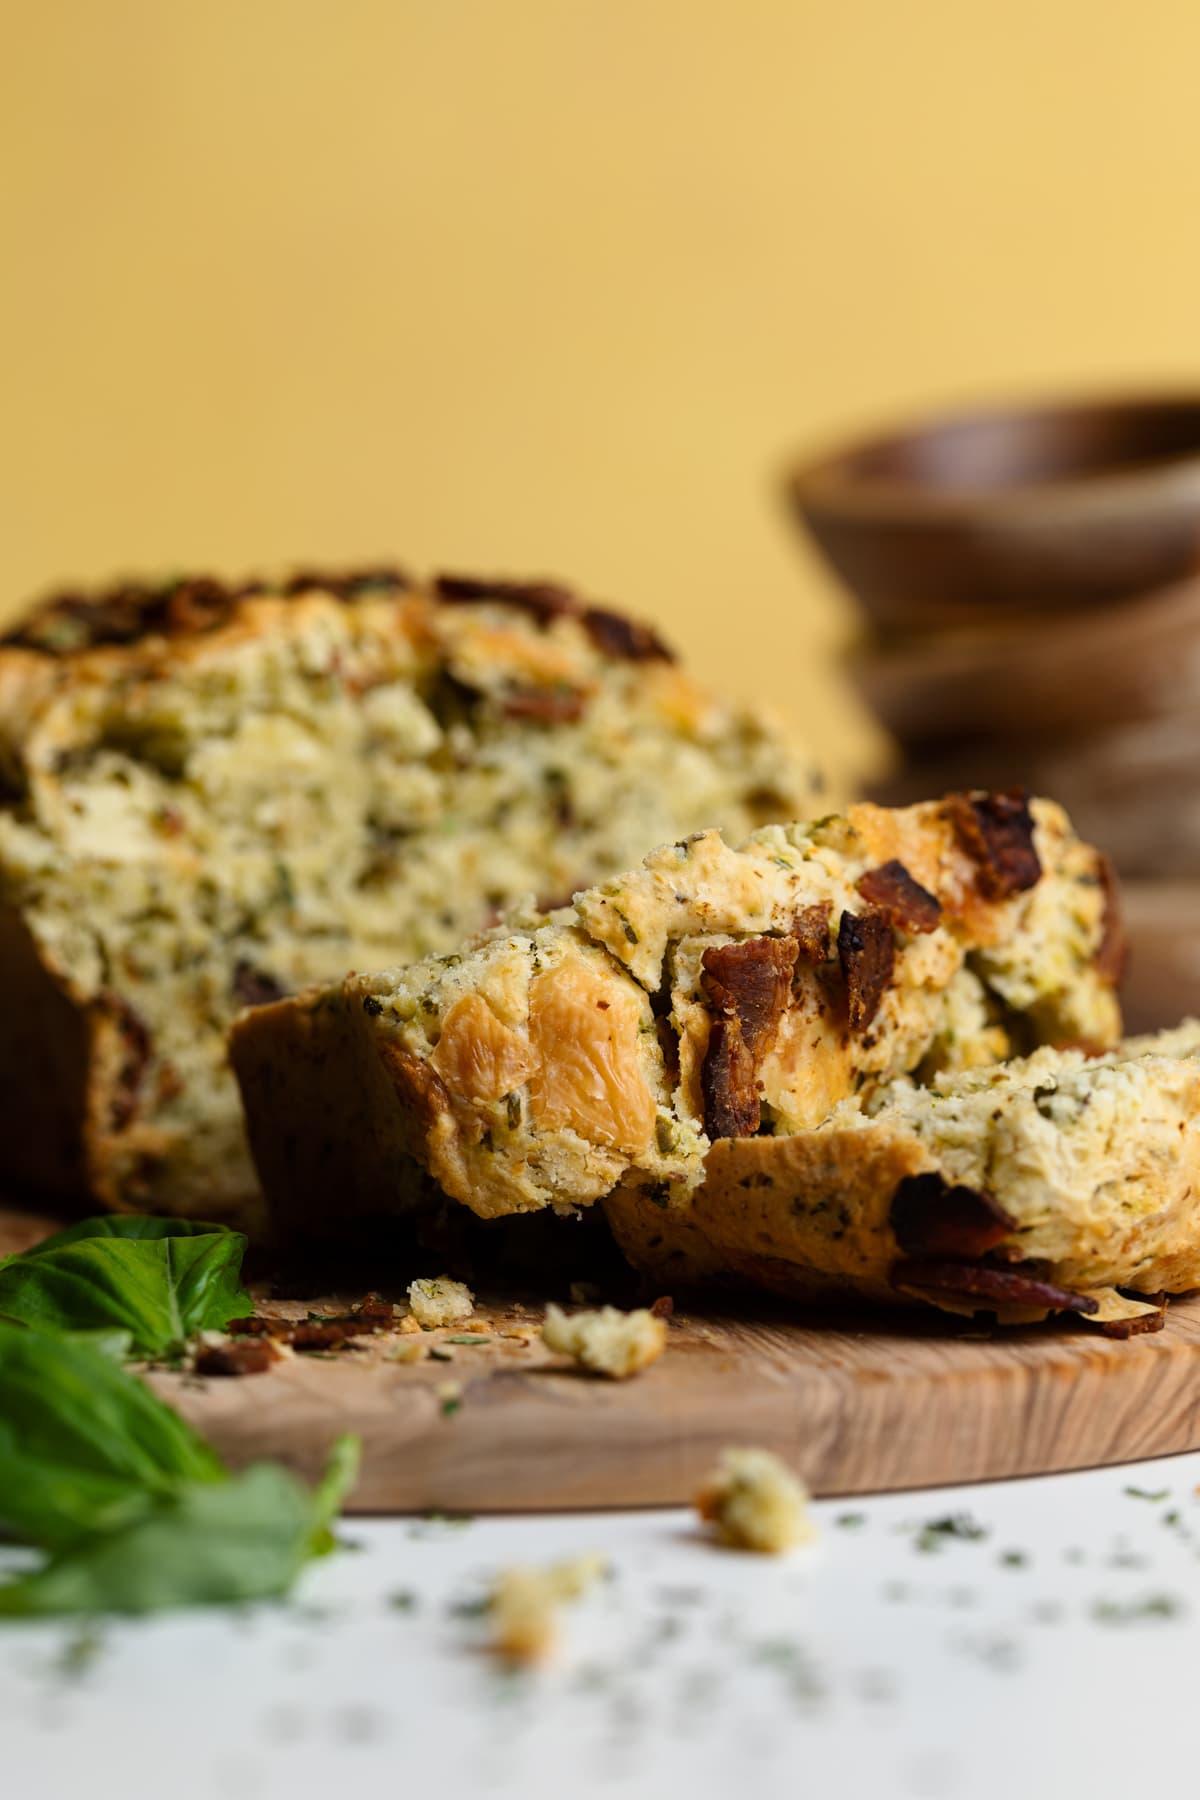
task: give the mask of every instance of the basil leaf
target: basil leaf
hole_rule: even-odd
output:
[[[71,1544],[87,1534],[125,1524],[184,1482],[204,1483],[222,1479],[225,1471],[216,1455],[182,1418],[81,1334],[76,1338],[0,1322],[0,1528],[52,1550]]]
[[[331,1447],[326,1467],[313,1492],[313,1532],[310,1544],[310,1554],[317,1556],[327,1554],[337,1546],[331,1528],[346,1496],[358,1475],[361,1459],[361,1439],[352,1434],[341,1434]]]
[[[61,1554],[40,1570],[0,1586],[0,1617],[26,1617],[68,1613],[120,1612],[138,1614],[171,1607],[248,1601],[279,1596],[288,1591],[304,1563],[323,1548],[329,1522],[358,1466],[356,1440],[338,1440],[326,1475],[313,1493],[279,1464],[259,1464],[230,1480],[187,1486],[126,1527],[93,1536]]]
[[[112,1214],[83,1219],[42,1240],[19,1256],[23,1261],[57,1249],[66,1244],[96,1238],[118,1238],[126,1240],[141,1241],[172,1237],[186,1237],[220,1234],[230,1229],[221,1225],[174,1218],[123,1214]]]
[[[132,1334],[127,1330],[114,1328],[75,1331],[61,1334],[71,1342],[92,1350],[119,1364],[130,1358],[132,1347]]]
[[[60,1330],[128,1330],[134,1355],[159,1358],[175,1349],[199,1329],[222,1327],[228,1320],[253,1310],[253,1299],[240,1287],[240,1268],[247,1240],[240,1233],[222,1232],[132,1240],[118,1236],[86,1237],[10,1258],[0,1265],[0,1318]]]

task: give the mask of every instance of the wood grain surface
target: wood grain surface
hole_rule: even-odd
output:
[[[446,1345],[461,1327],[422,1334],[419,1362],[389,1361],[388,1349],[410,1340],[390,1335],[328,1357],[290,1355],[264,1375],[217,1379],[155,1370],[150,1384],[208,1436],[233,1466],[272,1456],[313,1477],[335,1433],[350,1430],[364,1439],[363,1471],[349,1510],[361,1512],[528,1510],[687,1503],[722,1447],[749,1443],[778,1451],[822,1494],[864,1493],[1109,1464],[1200,1447],[1200,1297],[1172,1305],[1164,1332],[1121,1343],[1068,1324],[989,1332],[932,1316],[832,1314],[800,1323],[779,1308],[727,1312],[690,1307],[676,1314],[662,1360],[626,1383],[582,1375],[542,1349],[538,1307],[481,1299],[476,1312],[487,1344]],[[25,1247],[47,1228],[41,1220],[0,1212],[0,1251]],[[318,1302],[264,1302],[264,1309],[303,1317],[307,1307],[332,1311],[355,1295]]]

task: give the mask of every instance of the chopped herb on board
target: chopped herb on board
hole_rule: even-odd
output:
[[[1127,1496],[1156,1503],[1160,1503],[1170,1498],[1170,1490],[1165,1488],[1157,1490],[1146,1490],[1133,1485],[1127,1485],[1124,1490]]]

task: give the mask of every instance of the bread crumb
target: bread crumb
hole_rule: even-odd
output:
[[[547,1306],[541,1334],[544,1345],[554,1353],[571,1356],[587,1370],[616,1379],[625,1379],[656,1361],[666,1346],[667,1328],[665,1322],[644,1308],[627,1313],[610,1306],[569,1316],[552,1303]]]
[[[809,1494],[804,1484],[774,1454],[758,1449],[728,1449],[695,1500],[701,1518],[714,1524],[718,1539],[727,1546],[777,1555],[815,1536],[807,1511]]]
[[[474,1296],[466,1285],[445,1276],[415,1280],[409,1285],[408,1294],[413,1316],[421,1327],[429,1328],[460,1323],[470,1319],[474,1311]]]
[[[542,1569],[518,1567],[502,1572],[493,1588],[488,1608],[491,1624],[490,1648],[508,1662],[526,1666],[546,1660],[558,1640],[561,1606],[576,1600],[608,1569],[607,1559],[594,1553]]]
[[[388,1345],[383,1352],[383,1360],[402,1364],[413,1363],[423,1356],[423,1345],[411,1337],[406,1341],[398,1341]]]

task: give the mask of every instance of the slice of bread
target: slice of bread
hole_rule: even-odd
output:
[[[1200,1023],[1191,1021],[1172,1031],[1128,1041],[1102,1056],[1043,1048],[1027,1058],[936,1078],[928,1088],[906,1079],[840,1103],[817,1128],[785,1137],[726,1140],[711,1146],[703,1183],[665,1213],[634,1183],[622,1187],[604,1204],[624,1254],[659,1285],[738,1280],[809,1301],[847,1295],[923,1301],[958,1312],[990,1311],[1011,1322],[1076,1311],[1117,1335],[1158,1327],[1163,1309],[1152,1297],[1200,1286]]]
[[[550,1207],[565,1212],[630,1189],[663,1225],[686,1218],[709,1158],[730,1142],[770,1150],[798,1141],[855,1097],[864,1106],[901,1076],[968,1070],[1044,1043],[1112,1047],[1121,1030],[1114,985],[1120,957],[1112,884],[1102,857],[1075,837],[1061,808],[1011,795],[967,794],[894,812],[864,804],[806,825],[763,828],[735,850],[714,830],[674,842],[551,915],[515,919],[454,953],[380,975],[363,975],[241,1016],[230,1039],[255,1154],[277,1233],[335,1231],[352,1214],[424,1205],[423,1178],[485,1219]]]
[[[0,1170],[9,1186],[50,1197],[256,1223],[257,1189],[225,1049],[225,1028],[238,1009],[359,968],[377,968],[449,949],[526,894],[547,905],[632,862],[654,843],[718,821],[735,835],[810,806],[820,780],[769,720],[710,699],[690,682],[652,631],[551,585],[445,577],[420,588],[394,570],[368,570],[230,587],[205,579],[57,598],[30,614],[0,646]]]

